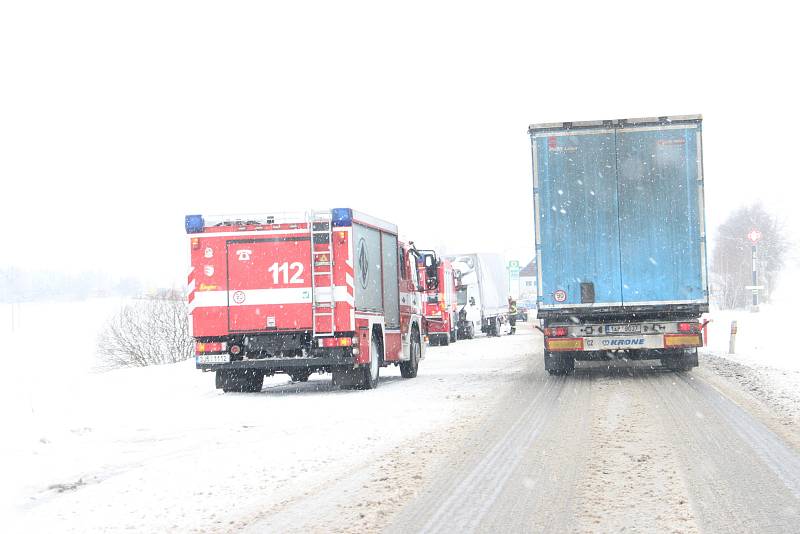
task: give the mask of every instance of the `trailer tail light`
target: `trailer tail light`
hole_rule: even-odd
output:
[[[693,334],[666,334],[664,337],[664,344],[665,348],[688,347],[702,347],[702,339],[700,333],[695,333]]]
[[[693,323],[683,322],[678,324],[678,332],[686,333],[689,332],[699,332],[700,326],[698,323]]]
[[[559,327],[551,327],[545,328],[544,332],[545,336],[550,337],[563,337],[567,336],[568,332],[568,328],[563,326]]]
[[[558,339],[546,338],[546,346],[549,351],[568,351],[583,350],[583,338],[576,338]]]
[[[358,342],[357,338],[343,337],[328,337],[319,339],[319,347],[344,347],[349,346],[358,345]]]
[[[208,343],[198,342],[195,345],[195,353],[199,355],[201,354],[214,353],[221,353],[226,351],[227,347],[227,343],[223,342],[212,342]]]

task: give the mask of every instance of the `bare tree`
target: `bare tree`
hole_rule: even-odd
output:
[[[712,283],[714,287],[717,303],[722,309],[745,308],[752,293],[744,288],[752,283],[752,244],[747,238],[748,232],[753,229],[759,230],[762,236],[757,245],[759,282],[767,288],[762,294],[762,301],[769,301],[769,292],[774,285],[785,260],[790,244],[782,224],[765,210],[761,204],[742,207],[733,212],[717,230],[716,242],[711,264]]]
[[[175,292],[167,292],[156,296],[136,301],[126,305],[108,322],[98,338],[98,353],[101,359],[101,366],[108,368],[131,367],[139,367],[178,362],[192,357],[194,353],[194,343],[189,331],[188,314],[186,299]]]

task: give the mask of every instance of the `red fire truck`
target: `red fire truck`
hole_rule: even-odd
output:
[[[378,385],[380,366],[399,365],[403,378],[414,378],[424,354],[427,333],[422,312],[424,293],[416,266],[427,261],[412,245],[399,242],[395,225],[345,207],[301,214],[252,215],[214,218],[191,214],[185,218],[191,245],[191,268],[188,297],[196,348],[196,368],[216,372],[216,387],[228,391],[261,391],[264,376],[286,372],[294,381],[306,381],[312,372],[332,372],[334,385],[371,389]]]
[[[457,340],[457,305],[456,280],[455,273],[449,260],[440,258],[432,251],[421,251],[423,255],[421,261],[427,261],[428,265],[423,264],[421,275],[425,278],[427,291],[424,309],[431,345],[446,345]]]

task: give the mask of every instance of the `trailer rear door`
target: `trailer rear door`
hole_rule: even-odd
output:
[[[602,128],[553,132],[535,137],[534,164],[534,180],[537,256],[539,260],[540,307],[588,307],[617,305],[621,304],[621,284],[615,142],[615,134],[613,128]]]
[[[226,244],[228,313],[229,332],[247,332],[301,330],[312,330],[312,285],[310,263],[311,254],[309,234],[272,236],[252,239],[228,240]]]
[[[619,228],[621,256],[622,298],[625,305],[637,305],[705,302],[704,261],[701,256],[704,249],[702,241],[703,227],[699,181],[702,177],[700,155],[700,138],[697,124],[672,124],[617,129],[619,200]]]

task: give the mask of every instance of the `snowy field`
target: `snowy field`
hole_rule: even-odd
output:
[[[260,511],[297,497],[310,489],[403,450],[413,455],[414,441],[426,432],[451,425],[475,411],[476,403],[486,404],[493,385],[505,375],[519,373],[532,344],[530,336],[507,340],[517,346],[511,356],[491,350],[496,340],[484,338],[458,343],[449,350],[429,349],[417,379],[403,380],[397,368],[383,368],[380,388],[370,391],[343,391],[332,388],[329,375],[313,376],[307,384],[291,384],[285,375],[269,378],[260,394],[223,394],[215,389],[213,374],[196,371],[192,361],[166,366],[101,372],[95,371],[95,338],[105,320],[119,308],[120,301],[97,300],[81,303],[19,304],[11,332],[10,306],[2,310],[3,338],[12,345],[4,353],[7,380],[2,389],[5,436],[2,446],[2,501],[12,509],[2,515],[13,518],[9,532],[38,532],[235,530],[260,517]]]

